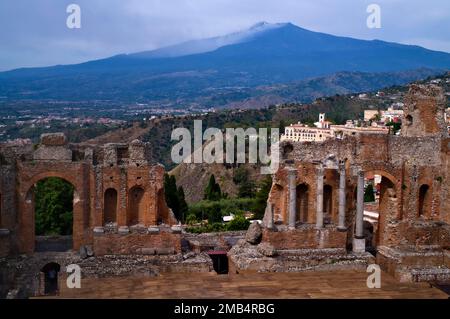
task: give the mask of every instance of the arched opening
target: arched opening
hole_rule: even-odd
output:
[[[298,185],[296,190],[297,198],[297,215],[296,220],[301,222],[306,223],[308,222],[308,218],[309,198],[309,188],[307,184],[303,183],[303,184]]]
[[[129,196],[128,203],[129,201],[128,210],[128,225],[134,225],[139,224],[142,220],[144,215],[145,209],[145,201],[143,200],[145,192],[141,187],[137,186],[132,188],[129,192]]]
[[[72,249],[73,219],[73,213],[74,197],[76,193],[72,184],[61,178],[55,177],[48,177],[37,182],[29,192],[26,200],[34,204],[34,217],[35,251],[67,251]]]
[[[0,227],[1,229],[3,224],[2,223],[2,195],[0,192]]]
[[[431,198],[429,189],[429,185],[425,184],[424,184],[420,186],[419,191],[418,216],[430,216],[431,206]]]
[[[43,293],[46,295],[55,295],[57,294],[59,290],[58,279],[58,275],[60,271],[60,265],[56,263],[52,262],[47,264],[40,270],[43,274]]]
[[[328,185],[324,185],[323,194],[323,209],[324,223],[327,224],[331,223],[333,204],[333,190],[332,186]]]
[[[225,251],[218,251],[212,250],[214,251],[209,251],[208,254],[212,260],[213,262],[213,267],[217,274],[228,274],[229,269],[228,268],[228,263],[227,252]]]
[[[117,192],[114,188],[110,188],[105,191],[104,198],[104,222],[107,223],[116,223],[117,219]]]
[[[156,209],[156,216],[153,217],[157,219],[156,220],[157,224],[161,224],[169,220],[168,211],[169,210],[164,210],[161,208],[166,207],[167,207],[165,198],[164,189],[160,189],[157,194],[158,198],[158,209]]]
[[[391,175],[383,171],[369,171],[365,173],[364,192],[364,232],[366,239],[366,250],[371,253],[375,254],[377,246],[382,244],[386,225],[389,220],[397,219],[397,203],[391,199],[395,198],[396,190],[393,178]]]

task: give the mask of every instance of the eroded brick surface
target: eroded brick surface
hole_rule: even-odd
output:
[[[6,144],[0,145],[0,151],[2,158],[0,181],[0,229],[7,229],[9,234],[0,236],[0,256],[21,253],[33,253],[35,248],[34,205],[34,186],[38,181],[50,177],[59,177],[74,185],[73,246],[75,251],[84,245],[95,245],[94,236],[94,229],[98,230],[107,225],[112,224],[118,228],[138,226],[147,227],[161,224],[172,225],[178,223],[165,203],[163,184],[164,168],[160,165],[148,162],[146,155],[147,145],[139,141],[133,141],[130,145],[120,144],[94,145],[80,148],[76,145],[68,145],[64,134],[43,134],[40,144],[35,148],[26,146],[18,148],[13,145]],[[177,240],[168,240],[174,252],[179,251]],[[121,240],[117,253],[124,253],[126,240]],[[160,242],[165,240],[164,233],[158,233],[150,238],[161,237]],[[130,235],[130,252],[134,240]]]

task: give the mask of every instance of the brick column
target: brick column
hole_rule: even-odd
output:
[[[365,252],[365,240],[363,230],[364,206],[364,172],[359,170],[358,174],[357,195],[356,225],[354,238],[353,241],[353,252]]]
[[[346,200],[346,176],[345,165],[340,163],[339,168],[340,177],[339,182],[339,205],[338,226],[338,230],[342,231],[346,231],[345,222]]]
[[[267,219],[267,223],[266,227],[269,229],[273,229],[274,227],[274,208],[272,203],[267,203],[267,207],[266,210],[268,213]]]
[[[296,170],[292,168],[291,168],[289,169],[288,170],[288,176],[289,198],[289,228],[295,228],[296,222]]]
[[[324,169],[322,165],[320,165],[317,170],[317,198],[316,209],[317,207],[316,214],[316,227],[319,228],[323,228],[324,221],[323,218],[323,200],[324,178]]]

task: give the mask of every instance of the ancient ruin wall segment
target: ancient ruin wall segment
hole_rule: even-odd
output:
[[[35,147],[28,145],[18,147],[14,145],[5,144],[0,147],[1,160],[0,197],[1,209],[0,254],[33,253],[35,249],[34,188],[37,182],[49,177],[58,177],[72,184],[74,188],[73,209],[73,248],[77,250],[84,245],[94,245],[96,237],[104,239],[98,241],[103,242],[119,233],[125,236],[131,236],[135,233],[139,233],[141,239],[149,227],[167,228],[171,236],[170,226],[178,223],[170,209],[166,206],[163,186],[164,166],[147,161],[147,145],[139,141],[134,141],[129,144],[118,144],[94,145],[80,148],[76,145],[70,145],[63,134],[42,134],[40,144]],[[122,252],[134,253],[133,247],[121,248]]]
[[[291,238],[290,249],[334,247],[342,246],[342,238],[332,233],[340,231],[347,232],[347,244],[355,251],[364,250],[363,233],[363,195],[364,176],[377,174],[382,176],[378,223],[374,241],[377,247],[387,247],[413,249],[428,247],[440,247],[447,250],[450,245],[449,236],[450,212],[449,159],[450,141],[444,119],[446,100],[441,88],[433,86],[412,85],[406,98],[404,110],[406,119],[400,135],[357,134],[340,139],[329,139],[323,142],[303,142],[283,141],[280,146],[282,156],[280,169],[274,176],[264,220],[266,240],[277,248],[286,246],[286,238]],[[311,228],[315,224],[315,237]]]

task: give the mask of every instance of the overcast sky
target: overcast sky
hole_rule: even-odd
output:
[[[312,30],[364,39],[378,39],[409,44],[417,44],[431,49],[450,52],[450,0],[444,0],[242,0],[32,0],[0,0],[0,71],[21,67],[77,63],[122,53],[129,53],[153,49],[187,40],[222,35],[244,29],[260,21],[274,22],[291,22],[299,26]],[[382,29],[369,29],[365,23],[369,14],[365,11],[370,3],[381,5]],[[67,16],[66,9],[71,2],[81,6],[81,29],[69,29],[66,25]]]

